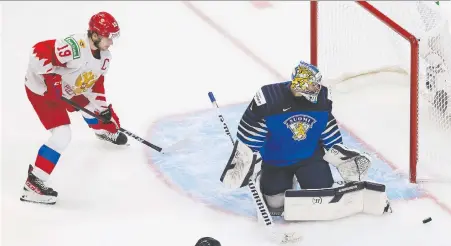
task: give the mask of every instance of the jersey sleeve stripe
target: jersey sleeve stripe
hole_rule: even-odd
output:
[[[330,127],[326,127],[326,129],[327,130],[323,131],[322,136],[326,136],[327,135],[332,131],[338,129],[338,126],[335,124],[331,125]]]
[[[244,136],[238,131],[237,136],[238,139],[245,144],[255,152],[259,150],[259,149],[263,147],[264,143],[265,142],[256,142],[251,140]]]
[[[326,149],[330,149],[333,145],[340,143],[344,143],[342,142],[342,138],[340,134],[339,136],[333,139],[331,140],[333,141],[328,141],[324,142],[324,146]]]
[[[264,136],[257,136],[253,135],[250,133],[245,131],[243,128],[239,127],[238,129],[238,133],[242,135],[244,137],[242,138],[246,138],[250,141],[259,142],[264,142],[264,141],[266,137]]]
[[[259,122],[258,124],[265,129],[267,129],[267,125],[264,123]]]
[[[268,133],[268,129],[263,118],[258,117],[249,107],[245,112],[239,124],[237,134],[237,138],[249,147],[254,151],[258,151],[264,145],[267,133]]]
[[[337,126],[336,128],[335,126],[333,133],[332,131],[329,133],[321,136],[322,140],[326,140],[337,135],[340,135],[340,131]]]
[[[259,129],[255,129],[257,128],[244,124],[243,125],[241,121],[238,127],[238,128],[242,128],[242,129],[250,134],[250,135],[264,137],[266,136],[267,131],[262,131]]]
[[[338,143],[342,143],[342,136],[336,120],[334,116],[330,113],[329,118],[329,120],[326,126],[326,129],[322,132],[321,137],[322,143],[323,141],[323,146],[327,149],[331,148],[334,145]]]
[[[336,124],[336,120],[337,119],[333,118],[333,115],[332,117],[331,115],[332,119],[329,120],[327,124],[326,128],[334,124]]]
[[[248,110],[247,109],[245,113],[243,116],[242,120],[246,122],[250,126],[264,129],[266,131],[268,130],[266,125],[264,122],[264,120],[260,119],[250,111]]]
[[[240,121],[240,126],[242,126],[242,127],[250,130],[251,129],[252,129],[259,132],[266,134],[268,132],[267,129],[266,125],[264,125],[264,128],[252,126],[245,121],[243,120]],[[260,124],[259,125],[260,127]]]
[[[260,137],[251,135],[244,131],[242,130],[244,129],[240,128],[238,130],[238,134],[239,134],[244,138],[249,141],[259,143],[257,142],[263,143],[265,138],[266,137]]]

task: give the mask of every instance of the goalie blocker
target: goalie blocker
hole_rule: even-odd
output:
[[[236,140],[231,154],[226,166],[225,167],[221,176],[220,180],[226,187],[234,189],[237,188],[241,188],[249,184],[249,180],[255,171],[255,167],[259,168],[261,164],[261,160],[250,148],[240,141]]]

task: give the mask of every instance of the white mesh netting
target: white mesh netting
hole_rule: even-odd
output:
[[[318,2],[318,42],[317,46],[318,66],[331,89],[335,104],[335,114],[358,134],[363,136],[367,142],[393,163],[402,169],[409,170],[409,142],[416,139],[409,136],[410,84],[410,65],[411,59],[410,42],[403,37],[357,3],[352,1],[329,2]],[[419,99],[418,118],[418,152],[417,173],[418,177],[438,179],[451,177],[451,40],[447,21],[437,5],[433,2],[407,2],[370,1],[369,3],[402,27],[419,39],[419,90],[417,94]],[[351,118],[351,113],[360,115],[360,125],[346,120]]]

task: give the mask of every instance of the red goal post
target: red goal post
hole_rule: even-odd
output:
[[[420,84],[420,51],[420,37],[410,32],[395,18],[378,8],[376,3],[371,5],[368,1],[344,1],[344,4],[357,6],[358,7],[351,6],[352,10],[347,7],[338,7],[338,3],[310,1],[310,32],[311,63],[318,66],[324,77],[328,77],[328,70],[324,71],[325,59],[320,58],[318,54],[324,51],[326,45],[333,46],[337,46],[330,48],[334,52],[338,49],[351,49],[353,44],[349,44],[349,47],[345,47],[345,42],[355,40],[354,36],[365,35],[371,35],[373,24],[369,24],[365,29],[365,21],[371,22],[377,21],[386,26],[387,30],[385,33],[391,32],[405,39],[410,45],[410,52],[405,59],[409,61],[404,68],[409,75],[410,85],[409,136],[409,176],[410,182],[417,183],[417,166],[419,162],[419,112]],[[347,35],[346,40],[333,40],[339,38],[332,35],[329,37],[332,41],[326,43],[318,37],[323,33],[332,32],[330,29],[342,29],[344,32],[352,28],[353,22],[357,25],[363,26],[356,33],[352,33],[352,30]],[[405,23],[409,22],[406,18],[421,18],[416,16],[408,17],[409,12],[405,10],[403,5],[394,1],[389,12],[392,14],[396,11],[400,14],[394,14]],[[436,27],[438,22],[435,13],[430,14],[428,10],[416,10],[425,12],[420,14],[422,19],[427,13],[427,18],[431,18],[431,24],[426,23],[431,26]],[[445,102],[445,106],[440,106],[439,111],[445,111],[449,110],[447,93],[445,98],[439,99]],[[359,76],[358,73],[366,74],[373,73],[368,70],[356,70],[352,76]],[[342,18],[353,18],[355,13],[355,19],[347,22],[339,19]],[[342,10],[350,11],[341,15],[334,13]],[[333,65],[326,64],[330,70],[338,71],[338,67],[334,70]],[[330,27],[322,27],[323,22],[330,22]],[[450,128],[445,128],[445,133],[451,133]],[[339,59],[342,57],[334,57],[331,55],[330,59]],[[439,119],[446,122],[442,124],[450,124],[444,119]],[[334,41],[341,42],[344,44],[335,44]],[[328,14],[319,14],[324,10]],[[423,39],[425,32],[420,32]],[[451,88],[447,83],[445,89]],[[361,17],[363,13],[369,17]],[[379,38],[376,34],[373,39]],[[389,51],[379,50],[383,53]],[[346,34],[340,34],[344,38]],[[374,67],[375,71],[379,68]]]

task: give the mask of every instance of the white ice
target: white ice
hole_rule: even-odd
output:
[[[85,31],[90,16],[95,12],[103,10],[114,13],[122,28],[120,40],[112,47],[113,59],[106,81],[108,97],[120,117],[122,126],[143,137],[149,136],[151,123],[164,116],[211,108],[205,93],[212,90],[223,104],[249,101],[258,86],[288,78],[294,64],[302,59],[309,60],[308,29],[308,3],[286,2],[270,9],[258,10],[249,2],[148,2],[34,2],[2,3],[2,47],[2,182],[2,244],[6,246],[139,245],[192,245],[202,236],[216,237],[224,245],[262,246],[270,244],[258,224],[252,219],[238,217],[219,212],[200,204],[165,184],[150,165],[146,153],[149,149],[132,139],[130,148],[118,148],[99,142],[87,127],[79,114],[71,114],[73,135],[72,143],[62,157],[50,180],[52,186],[60,193],[58,203],[52,207],[19,202],[19,196],[26,177],[27,166],[34,161],[38,149],[48,137],[48,133],[43,129],[25,95],[23,82],[29,51],[35,42]],[[429,245],[446,246],[451,244],[448,234],[451,230],[451,186],[444,183],[426,187],[436,199],[423,199],[393,202],[395,213],[382,217],[369,217],[364,215],[333,222],[314,222],[290,225],[305,234],[301,245],[373,246],[382,245]],[[355,120],[346,107],[353,106],[358,109],[360,105],[338,98],[343,106],[337,108],[337,117],[352,127],[377,150],[380,146],[393,163],[404,158],[397,156],[398,145],[387,139],[380,139],[375,132],[365,131],[368,123]],[[200,19],[194,10],[201,11],[208,16],[228,34],[220,33],[208,24],[208,19]],[[425,225],[420,221],[430,216],[434,221]],[[377,101],[371,100],[371,106],[377,109]]]

